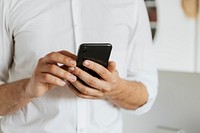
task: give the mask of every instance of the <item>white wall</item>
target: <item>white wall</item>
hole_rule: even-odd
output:
[[[154,41],[154,47],[156,58],[156,64],[159,69],[162,70],[166,71],[166,70],[182,72],[192,72],[196,71],[196,60],[197,52],[195,42],[196,44],[196,19],[192,19],[187,17],[184,12],[182,8],[181,0],[156,0],[157,10],[157,15],[158,19],[157,24],[157,29]]]
[[[183,129],[187,130],[187,133],[200,133],[200,74],[179,73],[171,72],[159,72],[159,81],[160,79],[159,93],[156,101],[151,111],[141,116],[134,116],[130,114],[124,113],[124,133],[155,133],[156,127],[160,126],[164,126],[174,128]]]

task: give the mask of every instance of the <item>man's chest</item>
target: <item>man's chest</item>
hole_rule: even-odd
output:
[[[130,31],[131,25],[130,15],[129,8],[127,0],[125,2],[109,0],[103,0],[101,1],[93,0],[42,0],[18,0],[19,2],[11,5],[10,20],[10,28],[12,32],[15,39],[24,38],[28,38],[29,41],[40,40],[40,41],[51,40],[50,42],[54,42],[53,40],[63,39],[62,37],[66,38],[66,40],[70,39],[74,39],[79,42],[80,41],[105,41],[124,40],[124,39],[128,40],[128,36]],[[120,37],[120,39],[117,38]]]
[[[33,0],[18,0],[18,2],[11,4],[10,21],[10,28],[15,40],[15,59],[21,58],[22,50],[24,51],[23,54],[28,54],[37,58],[39,58],[50,52],[54,51],[63,50],[67,50],[71,52],[76,53],[78,48],[81,43],[88,42],[108,42],[113,44],[113,58],[118,58],[117,55],[118,53],[121,57],[125,56],[125,52],[127,48],[129,37],[131,30],[131,22],[130,15],[132,6],[130,0],[115,0],[101,0],[103,1],[95,0]]]

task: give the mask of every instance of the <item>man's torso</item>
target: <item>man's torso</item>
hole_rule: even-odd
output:
[[[134,0],[53,0],[12,0],[8,3],[9,19],[8,25],[14,40],[13,47],[14,51],[13,56],[13,63],[9,73],[9,82],[25,78],[30,77],[37,63],[38,59],[50,52],[62,50],[66,50],[76,54],[80,44],[86,42],[110,42],[113,46],[113,50],[110,59],[116,61],[118,70],[121,77],[126,77],[127,73],[127,69],[126,52],[128,47],[128,43],[132,28],[132,23],[131,16],[134,6]],[[120,110],[107,101],[105,100],[88,100],[78,98],[66,88],[57,88],[49,92],[43,97],[35,99],[25,107],[18,111],[14,114],[3,119],[2,126],[4,133],[18,133],[24,131],[28,133],[38,132],[43,133],[53,133],[57,132],[62,133],[70,133],[81,132],[86,133],[90,132],[101,133],[120,133],[122,129]]]

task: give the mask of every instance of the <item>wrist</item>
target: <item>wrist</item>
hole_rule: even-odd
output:
[[[123,79],[119,78],[119,81],[118,79],[117,84],[115,88],[111,91],[107,93],[106,94],[106,98],[111,100],[118,99],[119,99],[119,98],[122,93],[123,89],[125,85],[125,81]]]
[[[30,88],[29,90],[30,86],[30,78],[26,79],[26,81],[24,83],[24,87],[23,85],[24,91],[24,98],[25,96],[27,100],[31,100],[32,97],[31,96],[29,93]]]

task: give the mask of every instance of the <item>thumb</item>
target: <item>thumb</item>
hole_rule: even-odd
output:
[[[108,67],[107,67],[110,72],[114,72],[116,68],[116,63],[113,61],[111,61],[108,63]]]

